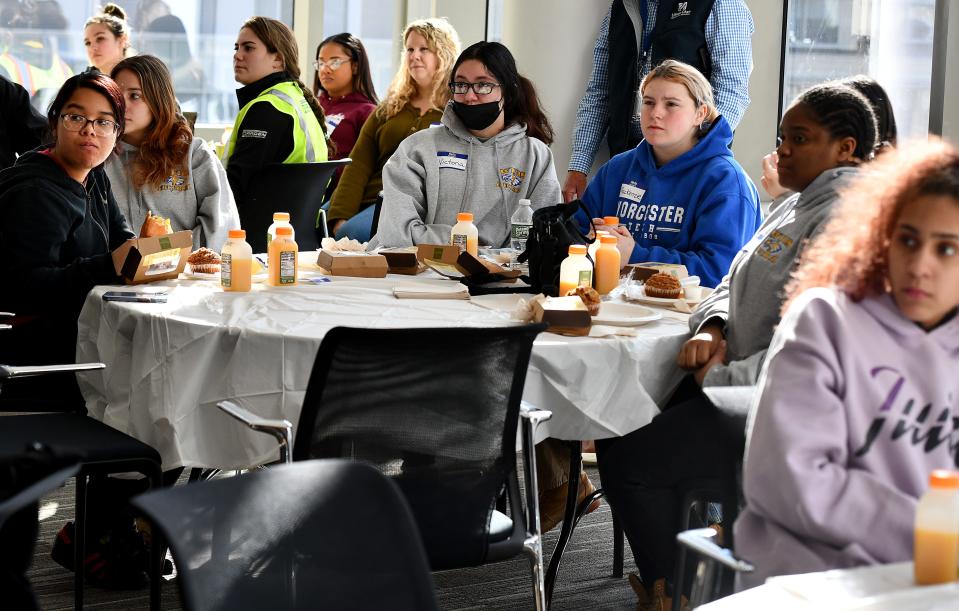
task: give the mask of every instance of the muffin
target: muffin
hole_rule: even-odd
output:
[[[579,286],[567,292],[567,296],[578,296],[586,306],[591,316],[596,316],[599,314],[601,301],[599,293],[591,287]]]
[[[648,278],[645,283],[645,294],[649,297],[675,299],[680,297],[681,291],[681,284],[677,278],[669,274],[660,272],[653,275]]]
[[[221,258],[218,253],[205,247],[202,247],[189,255],[187,261],[190,265],[192,271],[196,273],[220,273]]]

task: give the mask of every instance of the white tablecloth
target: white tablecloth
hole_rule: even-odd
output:
[[[215,282],[185,279],[151,284],[149,290],[168,289],[169,303],[103,302],[102,293],[115,287],[98,287],[89,294],[79,319],[77,362],[101,361],[107,369],[78,376],[90,415],[155,447],[161,454],[165,469],[180,466],[235,468],[261,464],[277,456],[273,438],[248,430],[215,407],[217,402],[228,398],[267,418],[288,418],[295,426],[317,349],[326,332],[337,325],[374,328],[448,326],[492,326],[517,324],[502,307],[504,296],[456,300],[396,299],[391,290],[397,284],[452,281],[391,275],[384,279],[332,278],[330,282],[278,288],[255,284],[251,293],[225,293]],[[682,376],[673,361],[688,333],[684,315],[664,311],[664,319],[640,327],[638,337],[572,338],[545,333],[535,342],[523,398],[555,414],[538,431],[538,441],[548,436],[563,439],[599,439],[625,434],[648,423]],[[315,265],[303,264],[304,276],[317,275]]]

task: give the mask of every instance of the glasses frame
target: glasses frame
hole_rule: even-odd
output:
[[[112,120],[103,118],[91,119],[83,115],[75,113],[61,113],[60,118],[65,130],[73,132],[81,132],[88,124],[92,124],[94,134],[100,137],[104,137],[117,134],[120,126],[117,122]],[[97,122],[113,125],[112,131],[105,133],[101,133],[102,126]],[[85,122],[79,126],[79,122],[75,123],[70,123],[71,117],[82,118]],[[77,126],[75,130],[73,126]]]
[[[451,81],[448,84],[451,93],[455,95],[466,95],[471,88],[475,95],[488,95],[492,93],[495,88],[501,87],[500,83],[484,82],[476,82],[472,83]],[[477,87],[489,88],[489,91],[479,91]],[[464,91],[460,92],[456,91],[457,87],[462,87]]]
[[[328,65],[331,71],[335,71],[344,64],[353,61],[352,58],[334,58],[327,62],[323,62],[319,60],[315,60],[312,64],[317,73]]]

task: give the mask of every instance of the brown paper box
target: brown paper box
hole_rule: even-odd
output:
[[[112,256],[115,270],[126,284],[139,284],[168,279],[175,279],[184,269],[193,244],[191,231],[185,230],[161,236],[130,239],[113,251]]]
[[[390,273],[408,275],[415,275],[426,269],[426,266],[420,263],[418,259],[418,250],[414,247],[402,247],[391,249],[381,249],[378,253],[386,258]]]
[[[385,257],[378,254],[371,254],[320,250],[317,259],[317,265],[327,271],[329,275],[340,276],[381,278],[387,275],[389,268]]]
[[[563,335],[578,336],[585,336],[589,334],[592,323],[592,319],[585,305],[579,297],[573,297],[547,298],[540,294],[531,303],[534,322],[546,322],[549,326],[546,331]]]
[[[492,273],[501,275],[504,281],[509,282],[514,280],[522,273],[517,270],[508,270],[498,265],[472,255],[466,251],[460,251],[459,247],[451,245],[438,245],[422,244],[417,247],[417,257],[421,262],[432,261],[439,261],[442,265],[428,265],[439,273],[445,276],[459,278]]]

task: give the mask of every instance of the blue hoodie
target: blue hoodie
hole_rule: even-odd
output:
[[[703,285],[712,287],[719,284],[739,250],[752,236],[762,221],[759,196],[756,187],[733,157],[731,150],[732,131],[725,119],[719,116],[710,130],[692,149],[661,167],[657,167],[652,148],[644,139],[636,148],[617,155],[604,165],[589,184],[582,198],[593,217],[616,216],[631,232],[636,242],[629,263],[652,262],[684,264],[690,274],[699,276]],[[584,229],[589,223],[580,212],[579,219]]]

